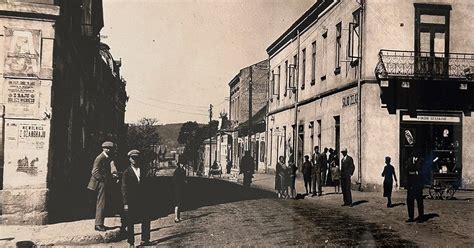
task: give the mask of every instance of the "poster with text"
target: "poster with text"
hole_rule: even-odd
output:
[[[4,75],[7,77],[24,77],[33,78],[38,77],[40,69],[40,56],[41,30],[31,30],[21,29],[5,28],[5,56]]]

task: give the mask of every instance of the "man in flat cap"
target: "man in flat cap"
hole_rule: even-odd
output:
[[[146,207],[146,199],[144,195],[145,186],[144,188],[145,174],[142,167],[140,169],[140,151],[136,150],[130,150],[128,154],[130,166],[122,173],[122,192],[123,208],[126,217],[127,233],[127,241],[131,247],[134,246],[134,223],[141,223],[141,245],[151,245],[150,241],[150,219]]]
[[[113,155],[114,143],[109,141],[107,141],[102,144],[102,152],[98,155],[94,161],[93,165],[92,174],[87,188],[93,191],[97,192],[96,210],[95,219],[95,230],[100,231],[106,231],[106,227],[104,225],[105,213],[106,197],[106,193],[111,183],[118,178],[118,174],[114,162],[112,155]]]
[[[343,195],[343,199],[344,203],[342,206],[352,206],[351,184],[351,178],[354,172],[355,168],[354,163],[352,157],[347,154],[348,153],[347,148],[343,148],[341,152],[343,156],[341,160],[341,186]]]

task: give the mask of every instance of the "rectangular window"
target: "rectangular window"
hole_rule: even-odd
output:
[[[321,81],[323,81],[326,79],[327,67],[326,68],[327,60],[327,32],[328,31],[324,32],[322,36],[323,40],[322,49],[322,59],[323,63],[320,63],[321,67]]]
[[[316,42],[313,42],[312,45],[312,49],[311,66],[311,85],[313,85],[315,84],[316,72]]]
[[[353,12],[353,19],[351,23],[349,25],[349,38],[348,53],[348,57],[352,59],[351,64],[351,66],[356,66],[355,62],[360,56],[360,47],[359,43],[360,35],[360,10],[356,10],[358,11]]]
[[[301,89],[304,89],[305,85],[306,75],[306,49],[303,49],[302,52],[302,63],[301,67],[302,73],[302,84]]]
[[[293,86],[293,87],[297,87],[298,78],[299,70],[298,65],[299,67],[298,60],[298,56],[296,53],[293,57],[294,70],[294,74],[293,74],[294,76],[293,81],[294,79]],[[295,90],[294,92],[296,92]]]
[[[278,89],[277,87],[278,90],[277,95],[278,93],[277,99],[281,98],[280,97],[281,82],[280,78],[281,72],[281,66],[278,66],[277,73],[278,73],[277,76],[277,85]]]
[[[276,89],[275,83],[276,85],[275,78],[275,73],[273,69],[271,72],[272,77],[271,75],[271,93],[272,95],[271,97],[272,99],[274,94],[275,96],[276,91],[275,87]]]
[[[340,21],[336,26],[336,39],[335,56],[336,54],[335,63],[335,74],[339,74],[340,73],[340,69],[341,51],[341,38],[342,28],[342,24]]]
[[[285,85],[284,96],[287,96],[287,91],[289,87],[288,85],[289,83],[288,79],[289,81],[289,70],[288,65],[289,67],[288,60],[286,60],[285,63]]]
[[[321,123],[322,125],[321,120],[317,120],[317,143],[320,148],[321,148],[321,133],[322,129],[321,125]]]

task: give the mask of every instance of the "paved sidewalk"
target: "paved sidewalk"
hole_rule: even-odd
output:
[[[386,198],[382,197],[382,192],[368,192],[352,191],[353,201],[357,206],[351,207],[342,207],[342,193],[335,194],[334,187],[323,187],[323,196],[319,197],[313,197],[300,194],[305,192],[302,175],[298,173],[296,184],[296,190],[300,195],[301,200],[310,201],[315,203],[324,207],[331,207],[351,216],[359,217],[370,222],[386,226],[399,232],[401,237],[415,241],[418,245],[438,246],[445,244],[455,247],[460,245],[474,247],[474,191],[456,191],[454,200],[434,200],[426,198],[424,201],[425,216],[429,218],[425,223],[404,223],[407,218],[406,199],[406,191],[403,189],[395,190],[392,195],[392,201],[395,207],[391,208],[386,208]],[[255,175],[251,186],[274,191],[274,174],[265,174],[259,173]],[[424,194],[428,195],[427,189]],[[238,181],[241,182],[241,176]],[[415,216],[417,211],[415,208]]]
[[[116,217],[108,217],[105,221],[105,226],[112,228],[112,229],[105,232],[98,232],[94,230],[94,220],[92,219],[69,222],[39,226],[21,226],[17,225],[11,226],[0,226],[0,247],[15,247],[16,243],[22,241],[31,241],[39,246],[44,245],[79,244],[84,245],[109,242],[117,240],[119,236],[120,218]]]

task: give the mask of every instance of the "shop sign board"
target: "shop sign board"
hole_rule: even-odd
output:
[[[358,95],[357,93],[353,93],[353,94],[346,96],[342,97],[342,108],[349,107],[358,103]]]
[[[403,115],[402,118],[403,121],[408,121],[427,122],[441,122],[456,123],[460,123],[461,120],[460,117],[456,116],[439,116],[423,115],[419,115],[416,117],[411,117],[408,115]]]
[[[41,31],[39,30],[16,29],[12,28],[5,28],[5,40],[4,49],[5,53],[4,76],[9,77],[21,77],[34,78],[38,77],[40,69],[40,53]]]
[[[41,84],[39,80],[11,79],[7,79],[4,84],[4,92],[5,114],[10,117],[29,118],[34,118],[38,115],[38,111],[40,106],[40,94]]]
[[[273,129],[273,136],[284,136],[284,134],[283,130],[279,129],[275,129],[274,131]]]
[[[38,120],[13,120],[7,119],[5,122],[5,155],[4,184],[8,187],[17,187],[29,185],[45,184],[46,180],[49,142],[49,122]]]

